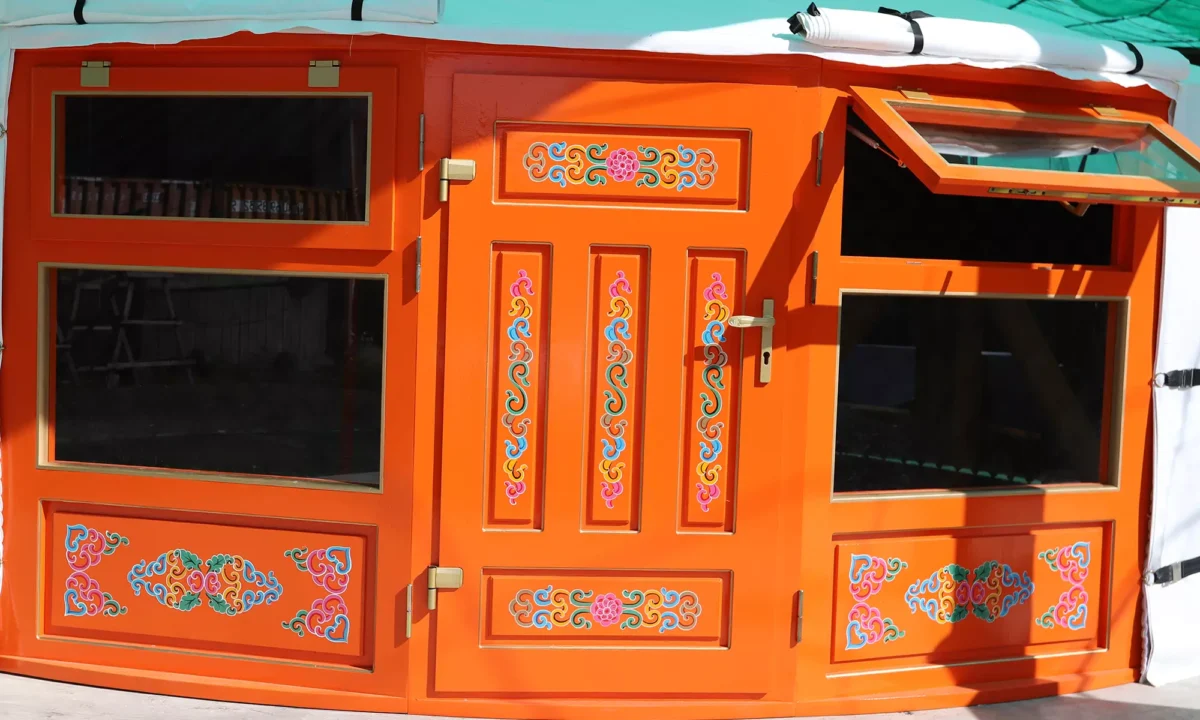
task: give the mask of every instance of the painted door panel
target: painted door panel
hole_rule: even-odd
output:
[[[477,161],[477,179],[451,188],[448,254],[446,384],[439,564],[464,568],[464,587],[440,593],[436,614],[434,689],[446,694],[539,694],[718,697],[766,697],[788,647],[787,614],[794,583],[778,583],[773,564],[759,560],[778,546],[782,432],[777,410],[789,382],[781,372],[767,386],[757,382],[760,330],[732,328],[729,316],[757,313],[766,297],[775,300],[783,337],[790,250],[780,231],[792,190],[770,184],[768,174],[796,170],[786,164],[751,173],[751,142],[783,143],[800,91],[715,85],[651,85],[564,79],[457,75],[454,80],[453,157]],[[783,111],[770,117],[752,110],[769,95]],[[749,189],[756,177],[763,189],[749,212]]]

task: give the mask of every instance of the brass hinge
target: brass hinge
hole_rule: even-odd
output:
[[[461,159],[443,158],[440,162],[439,200],[446,203],[449,198],[450,181],[460,181],[469,182],[474,180],[476,175],[476,161],[468,159]]]
[[[110,73],[111,61],[83,61],[81,66],[80,83],[80,87],[96,87],[105,88],[110,86]]]
[[[898,89],[905,98],[910,100],[929,101],[933,100],[932,96],[926,92],[918,89],[916,90],[912,90],[902,88]]]
[[[457,589],[463,586],[463,569],[454,567],[446,567],[430,566],[427,570],[427,585],[428,589],[427,608],[431,611],[436,610],[437,604],[437,590],[442,589]]]
[[[417,235],[415,243],[415,268],[414,293],[420,293],[422,281],[422,237]]]
[[[796,642],[799,643],[802,641],[803,631],[804,607],[804,591],[800,590],[797,594],[796,632]]]
[[[815,178],[815,186],[820,187],[822,183],[823,167],[824,139],[824,131],[819,131],[817,137],[816,159]]]
[[[405,639],[411,639],[412,635],[413,607],[413,584],[408,584],[406,592],[406,614]]]
[[[1105,106],[1093,105],[1092,107],[1095,111],[1098,114],[1105,117],[1121,117],[1121,112],[1115,108],[1110,106]]]
[[[337,88],[340,84],[340,61],[334,60],[314,60],[309,62],[308,86],[312,88]]]

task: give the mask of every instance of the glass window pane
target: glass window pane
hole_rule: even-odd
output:
[[[1054,117],[898,104],[894,108],[924,140],[948,162],[954,164],[1078,173],[1149,177],[1168,182],[1200,183],[1200,167],[1148,124],[1081,118]]]
[[[284,221],[353,222],[366,220],[369,100],[366,96],[104,96],[68,95],[56,97],[56,123],[61,124],[56,150],[58,174],[54,212],[74,215],[227,218]]]
[[[1009,487],[1072,482],[1106,482],[1104,414],[1112,383],[1109,359],[1115,356],[1119,306],[1115,302],[968,298],[936,296],[845,295],[842,302],[834,488],[837,492],[950,488]]]
[[[862,139],[880,142],[853,111],[848,112],[848,126],[855,132],[846,137],[841,249],[842,255],[997,262],[1107,266],[1112,264],[1113,232],[1113,209],[1111,205],[1094,205],[1081,217],[1064,210],[1058,203],[1021,199],[933,194],[910,170]]]
[[[162,469],[322,479],[374,486],[380,483],[383,356],[384,280],[299,276],[60,269],[52,272],[57,319],[53,406],[53,460]]]

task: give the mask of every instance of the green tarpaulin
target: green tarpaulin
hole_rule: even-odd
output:
[[[1032,16],[1078,32],[1103,38],[1155,44],[1182,49],[1200,49],[1200,0],[984,0],[990,4]],[[1185,52],[1195,63],[1197,55]]]

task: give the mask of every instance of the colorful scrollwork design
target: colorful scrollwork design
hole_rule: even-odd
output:
[[[64,594],[64,615],[73,617],[98,615],[113,617],[125,614],[128,608],[122,605],[100,587],[99,582],[90,576],[87,571],[101,562],[104,557],[113,555],[120,547],[129,544],[129,540],[115,532],[104,532],[78,524],[69,524],[66,529],[64,542],[66,561],[72,572],[66,579]]]
[[[708,512],[711,503],[722,495],[719,484],[722,467],[718,462],[724,449],[722,434],[725,423],[720,419],[724,404],[721,392],[725,390],[724,378],[728,355],[724,349],[726,324],[731,314],[730,309],[723,301],[728,299],[728,293],[720,273],[712,273],[712,283],[702,292],[705,301],[702,319],[706,324],[701,336],[703,343],[704,366],[701,377],[705,389],[700,391],[700,415],[695,426],[701,436],[699,458],[696,470],[699,480],[696,484],[696,499],[704,512]]]
[[[501,423],[512,437],[504,441],[504,460],[502,465],[505,475],[505,493],[510,504],[516,505],[520,496],[527,491],[526,477],[529,466],[520,462],[528,447],[527,437],[532,421],[527,417],[522,417],[528,409],[529,399],[527,389],[530,384],[530,369],[535,357],[533,349],[528,341],[532,335],[531,320],[535,311],[527,296],[534,296],[533,283],[526,270],[518,270],[517,278],[509,287],[511,299],[508,314],[513,318],[506,333],[510,343],[508,377],[511,387],[505,390],[504,412],[501,417]]]
[[[135,596],[140,596],[143,591],[163,605],[185,613],[204,603],[216,613],[231,617],[244,613],[259,605],[270,605],[281,597],[283,589],[271,570],[264,574],[250,561],[239,555],[217,554],[206,560],[186,549],[176,549],[160,555],[152,563],[142,559],[132,567],[127,576]]]
[[[1041,552],[1039,558],[1046,562],[1053,571],[1058,572],[1062,580],[1069,584],[1069,588],[1061,594],[1059,600],[1034,622],[1047,629],[1059,626],[1072,630],[1080,630],[1086,627],[1088,612],[1088,594],[1084,586],[1089,571],[1090,559],[1090,542],[1077,542],[1067,547],[1058,547]]]
[[[846,630],[847,650],[856,650],[880,642],[888,643],[903,638],[906,634],[896,626],[892,619],[883,617],[879,609],[870,605],[869,600],[883,589],[885,583],[893,581],[903,569],[907,567],[907,563],[897,558],[886,559],[864,554],[851,554],[849,570],[850,592],[855,602],[848,614],[848,622]]]
[[[665,588],[642,590],[634,589],[621,591],[620,596],[612,592],[596,594],[593,590],[558,588],[551,585],[537,590],[522,589],[518,591],[509,605],[509,611],[518,627],[550,630],[567,627],[588,631],[595,624],[605,628],[615,625],[621,630],[652,629],[657,628],[660,634],[674,630],[689,631],[695,628],[702,610],[697,595],[691,591],[676,591]]]
[[[300,637],[310,634],[335,643],[348,643],[351,629],[349,610],[343,596],[349,585],[352,561],[350,548],[343,546],[331,546],[310,551],[306,546],[285,551],[286,556],[292,560],[298,570],[308,573],[314,583],[326,593],[312,603],[309,608],[299,610],[292,619],[282,623],[282,627],[296,633]]]
[[[939,624],[952,624],[960,622],[972,615],[989,623],[1004,617],[1015,607],[1029,600],[1035,588],[1028,572],[1018,573],[1006,564],[988,560],[973,570],[951,563],[935,571],[927,578],[914,582],[905,593],[905,601],[914,614],[920,611]]]
[[[603,332],[607,348],[605,378],[608,387],[604,392],[604,400],[599,423],[608,437],[601,437],[601,459],[599,465],[601,498],[609,509],[613,508],[615,499],[624,492],[623,480],[626,463],[619,460],[627,447],[625,436],[629,421],[622,417],[627,411],[628,368],[635,357],[633,352],[624,342],[631,339],[634,310],[631,285],[624,271],[618,271],[608,289],[609,298],[608,323]]]
[[[610,180],[617,182],[633,181],[635,187],[646,188],[660,187],[682,191],[686,188],[705,190],[713,185],[718,168],[713,151],[704,148],[692,149],[680,144],[673,149],[639,145],[636,152],[626,148],[610,149],[607,143],[583,145],[560,142],[533,142],[523,156],[523,165],[530,179],[536,182],[550,181],[564,188],[568,185],[603,186]]]

